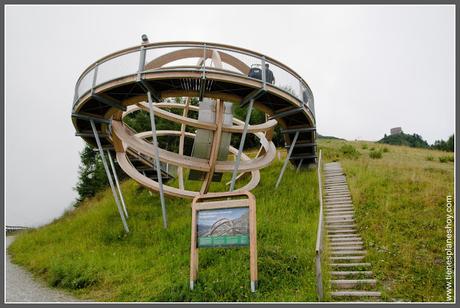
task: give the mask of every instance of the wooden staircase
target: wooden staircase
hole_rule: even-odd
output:
[[[331,272],[330,271],[331,278],[330,283],[332,291],[329,295],[334,299],[345,301],[377,300],[382,296],[380,292],[374,291],[376,286],[376,281],[373,277],[370,263],[365,262],[366,250],[364,250],[363,241],[357,231],[354,216],[354,210],[346,179],[339,162],[329,163],[324,165],[325,196],[324,196],[326,227],[329,246],[329,257]]]

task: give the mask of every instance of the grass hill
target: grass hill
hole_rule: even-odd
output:
[[[125,235],[111,192],[107,190],[86,201],[78,208],[47,226],[21,234],[9,249],[15,262],[24,266],[47,281],[50,286],[65,288],[81,298],[102,301],[315,301],[314,254],[319,203],[317,199],[317,183],[315,170],[296,174],[294,168],[288,168],[278,189],[273,188],[283,163],[276,158],[272,165],[262,171],[260,184],[253,192],[257,199],[257,217],[259,288],[256,294],[250,293],[249,266],[249,249],[200,249],[200,268],[198,285],[193,292],[189,290],[189,272],[191,200],[166,199],[169,222],[168,230],[163,229],[160,202],[157,194],[152,194],[131,180],[124,181],[122,187],[129,213],[130,234]],[[229,174],[219,185],[223,185],[230,178]]]
[[[275,191],[275,184],[282,162],[275,159],[272,165],[261,172],[261,182],[254,192],[257,199],[257,217],[259,288],[254,295],[249,290],[249,255],[247,249],[202,249],[200,253],[200,273],[198,287],[192,292],[188,290],[190,230],[190,200],[167,199],[168,214],[170,225],[166,231],[162,227],[160,202],[156,194],[151,194],[130,179],[121,184],[130,215],[129,222],[131,233],[125,236],[110,190],[104,191],[49,225],[20,234],[9,250],[13,261],[24,266],[53,286],[69,290],[80,298],[101,301],[316,301],[315,288],[314,254],[319,207],[317,196],[317,180],[315,170],[297,173],[292,166],[287,169],[280,187]],[[379,283],[378,287],[386,301],[445,301],[445,293],[446,195],[453,195],[453,159],[446,159],[446,152],[380,144],[369,142],[353,142],[323,138],[319,143],[325,161],[340,160],[346,173],[356,210],[356,220]],[[212,189],[223,188],[226,178]]]

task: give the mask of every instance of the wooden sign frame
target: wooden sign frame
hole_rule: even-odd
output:
[[[198,212],[202,210],[240,208],[248,207],[249,211],[249,239],[250,261],[250,269],[251,291],[255,292],[257,285],[257,278],[258,274],[257,263],[257,249],[256,226],[256,201],[253,193],[247,192],[238,192],[208,193],[210,194],[196,196],[193,200],[192,205],[192,220],[191,243],[190,270],[190,289],[193,290],[198,277],[198,255],[199,251],[198,244],[197,220]]]

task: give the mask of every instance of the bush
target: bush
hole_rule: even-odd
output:
[[[355,159],[359,157],[360,153],[359,152],[353,145],[349,144],[344,144],[340,149],[340,150],[345,158]]]
[[[438,158],[441,163],[454,162],[454,157],[452,156],[442,156]]]
[[[433,161],[434,159],[435,158],[431,155],[430,155],[426,157],[426,160],[429,161]]]
[[[367,144],[363,144],[362,147],[362,149],[368,149],[368,145]]]
[[[389,149],[386,147],[384,147],[382,151],[385,153],[389,152]]]
[[[373,159],[381,159],[383,155],[382,156],[382,151],[378,150],[379,151],[370,151],[369,153],[369,157]]]

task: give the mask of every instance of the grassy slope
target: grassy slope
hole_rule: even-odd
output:
[[[454,193],[454,171],[453,162],[441,163],[437,157],[450,155],[445,152],[377,144],[366,142],[346,142],[353,145],[362,154],[356,159],[346,159],[341,153],[340,148],[345,142],[322,140],[320,146],[325,154],[325,161],[331,161],[339,158],[346,173],[356,211],[357,223],[369,254],[369,259],[377,276],[384,300],[423,301],[445,301],[445,257],[444,252],[446,237],[445,231],[446,215],[445,205],[446,196]],[[372,147],[379,149],[387,148],[389,152],[383,154],[382,159],[370,159],[369,154]],[[426,159],[430,156],[434,157],[431,162]]]
[[[14,261],[22,265],[43,278],[51,285],[71,290],[76,296],[103,301],[315,301],[314,250],[318,209],[316,177],[314,170],[297,174],[292,167],[288,168],[278,191],[273,188],[282,164],[276,158],[274,164],[262,171],[260,185],[253,191],[257,199],[257,218],[259,281],[258,293],[252,295],[249,289],[249,258],[248,249],[201,249],[200,256],[199,284],[194,292],[188,290],[189,272],[189,253],[191,212],[189,200],[167,199],[168,214],[170,224],[167,230],[162,229],[161,211],[158,198],[130,180],[123,183],[123,189],[130,216],[129,223],[131,234],[125,235],[110,191],[106,191],[49,225],[20,235],[9,250]]]
[[[257,198],[257,215],[260,288],[254,296],[249,291],[248,254],[246,249],[231,250],[227,249],[202,250],[200,256],[200,282],[195,292],[188,291],[190,219],[189,201],[172,199],[167,201],[170,226],[168,230],[162,230],[159,200],[131,181],[124,182],[123,188],[129,209],[131,234],[125,237],[110,191],[105,192],[48,226],[22,234],[10,248],[14,261],[25,266],[48,281],[50,285],[66,288],[83,298],[114,301],[315,301],[314,262],[314,250],[318,209],[315,172],[295,174],[293,168],[288,168],[280,188],[275,191],[273,187],[282,164],[276,159],[272,166],[262,171],[262,181],[254,191]],[[378,288],[382,291],[384,300],[429,301],[444,301],[445,196],[453,193],[453,163],[439,163],[438,157],[445,156],[444,152],[376,144],[369,142],[348,142],[337,140],[320,140],[319,145],[323,150],[325,162],[339,159],[346,173],[355,205],[357,222],[379,282]],[[356,159],[345,158],[339,148],[344,144],[352,144],[362,154]],[[369,159],[369,152],[373,147],[390,150],[380,159]],[[434,156],[434,161],[427,161],[427,156]]]

